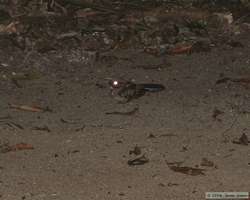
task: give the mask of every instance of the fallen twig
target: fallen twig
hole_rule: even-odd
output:
[[[250,84],[250,78],[235,78],[225,77],[223,78],[222,78],[216,81],[216,84],[227,83],[229,81],[237,83],[248,84]]]
[[[24,129],[23,126],[14,122],[6,122],[5,124],[12,128],[16,128],[15,127],[22,130]]]
[[[11,109],[14,109],[26,111],[35,112],[40,112],[51,111],[51,109],[47,108],[49,107],[43,108],[35,106],[22,105],[10,104],[9,105]]]
[[[168,166],[172,171],[182,173],[188,175],[196,176],[197,175],[205,175],[204,172],[205,171],[207,170],[200,168],[198,168],[189,167],[185,166],[181,167],[180,164],[175,164],[175,165],[171,163],[166,162]]]
[[[47,127],[49,126],[44,125],[46,126],[37,126],[32,128],[32,130],[42,131],[51,132],[51,130]]]

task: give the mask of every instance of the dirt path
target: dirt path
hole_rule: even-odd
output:
[[[107,58],[108,62],[97,61],[91,64],[84,64],[80,61],[74,62],[68,58],[50,54],[37,57],[32,55],[29,61],[28,73],[31,69],[42,72],[37,79],[14,82],[3,75],[13,72],[23,72],[17,65],[23,61],[13,54],[12,60],[6,52],[1,53],[2,63],[9,63],[8,67],[1,66],[0,96],[0,138],[2,152],[0,162],[0,200],[29,200],[126,199],[142,200],[147,199],[203,199],[206,191],[248,191],[250,183],[250,147],[231,142],[239,139],[244,132],[250,139],[249,130],[250,95],[248,83],[225,81],[216,85],[217,80],[227,77],[236,78],[250,78],[250,47],[249,38],[243,41],[244,48],[213,49],[211,53],[205,53],[155,58],[147,54],[132,51],[111,53]],[[104,78],[117,77],[132,78],[139,82],[158,82],[166,85],[166,90],[160,93],[147,95],[128,104],[118,104],[110,97],[108,87]],[[12,109],[7,105],[11,103],[19,105],[37,105],[50,108],[53,112],[29,112]],[[11,145],[22,143],[32,144],[34,150],[13,151],[4,153],[4,145]],[[127,161],[145,155],[147,162],[137,166],[129,166]],[[140,108],[132,115],[108,115],[104,113],[116,111],[123,112],[136,108]],[[138,155],[133,155],[133,148],[139,147]],[[205,170],[200,173],[196,168]],[[186,169],[180,167],[191,167]]]

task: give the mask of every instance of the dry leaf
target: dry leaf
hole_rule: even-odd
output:
[[[16,144],[12,146],[11,147],[11,151],[26,150],[31,150],[35,148],[30,144],[24,143],[19,143],[17,144]]]
[[[170,54],[176,55],[174,54],[181,54],[190,53],[192,49],[192,45],[185,45],[187,46],[182,46],[176,47],[172,49],[171,49],[167,52]]]
[[[11,146],[10,146],[7,144],[1,148],[1,152],[4,153],[10,152],[13,151],[27,150],[31,150],[35,148],[30,144],[24,143],[19,143]]]
[[[1,23],[0,28],[0,33],[7,33],[8,34],[17,33],[17,30],[16,25],[20,22],[11,22],[11,23],[7,25],[2,25]]]

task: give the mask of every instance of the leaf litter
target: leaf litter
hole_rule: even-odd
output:
[[[26,143],[18,143],[14,145],[10,145],[7,143],[5,143],[0,146],[0,151],[1,153],[5,153],[17,151],[26,150],[32,150],[34,149],[33,145]]]
[[[78,47],[93,51],[100,52],[117,48],[130,47],[138,47],[156,55],[178,54],[209,51],[213,46],[227,44],[233,47],[242,47],[241,43],[235,40],[232,35],[236,34],[235,27],[244,22],[246,14],[243,3],[234,9],[228,5],[219,4],[224,7],[218,13],[218,5],[210,5],[204,10],[199,4],[194,2],[168,1],[143,1],[139,0],[135,1],[101,1],[97,0],[87,1],[56,0],[52,1],[25,1],[17,0],[9,3],[2,11],[2,20],[0,20],[0,36],[7,36],[5,40],[11,40],[14,45],[22,50],[33,49],[45,53],[52,50],[57,50],[65,44],[69,44],[69,41],[76,40],[70,44],[73,48]],[[199,42],[204,39],[208,41],[205,45]],[[235,19],[236,12],[239,16]],[[228,12],[223,12],[225,8]],[[221,35],[223,40],[218,37]],[[81,46],[82,41],[85,45]]]

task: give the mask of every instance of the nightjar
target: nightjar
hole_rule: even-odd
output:
[[[126,103],[132,100],[132,99],[136,99],[142,96],[147,92],[158,92],[164,90],[165,88],[163,85],[159,84],[153,84],[149,83],[141,84],[137,84],[132,82],[119,80],[110,80],[109,83],[111,91],[112,96],[119,102],[122,103]]]

